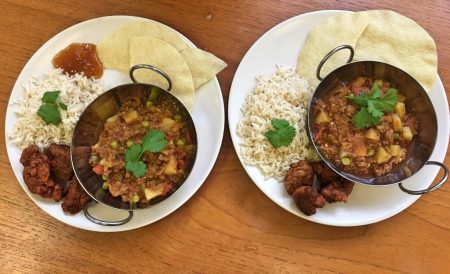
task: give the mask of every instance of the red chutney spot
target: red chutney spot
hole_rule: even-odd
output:
[[[66,74],[73,75],[77,73],[82,73],[88,78],[100,78],[103,73],[103,66],[97,55],[96,48],[96,44],[84,43],[73,43],[55,55],[52,61],[54,67],[63,69]]]

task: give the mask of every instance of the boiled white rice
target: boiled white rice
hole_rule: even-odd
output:
[[[276,72],[272,76],[268,77],[259,76],[256,80],[256,85],[253,91],[247,96],[241,109],[243,113],[243,117],[239,122],[237,126],[237,134],[241,137],[240,154],[245,164],[258,167],[266,179],[270,177],[280,180],[282,180],[288,170],[291,163],[301,160],[317,160],[318,156],[315,150],[310,147],[305,126],[307,122],[307,107],[312,94],[312,90],[305,79],[301,79],[293,69],[281,66],[277,66]],[[285,119],[296,128],[296,134],[291,144],[286,147],[274,148],[270,143],[264,133],[269,130],[273,129],[271,123],[271,119]]]
[[[18,117],[13,130],[9,135],[10,140],[22,149],[33,143],[41,147],[45,147],[52,143],[65,144],[70,144],[72,137],[74,128],[81,114],[88,104],[104,92],[103,83],[99,80],[93,79],[89,79],[79,74],[71,76],[64,74],[61,69],[54,69],[42,78],[33,77],[24,87],[25,91],[23,96],[17,101],[12,103],[9,107],[13,107]],[[67,111],[60,110],[62,121],[58,126],[52,124],[46,125],[42,118],[37,115],[37,112],[42,103],[41,98],[46,91],[54,91],[61,90],[60,97],[61,101],[67,105]]]

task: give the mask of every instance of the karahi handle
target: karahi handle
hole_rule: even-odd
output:
[[[140,69],[148,69],[156,72],[162,76],[167,80],[168,84],[167,92],[168,90],[169,92],[172,88],[172,82],[170,78],[165,72],[158,68],[154,66],[146,64],[136,64],[138,65],[134,65],[130,70],[129,75],[133,83],[138,83],[133,74],[135,70]]]
[[[133,217],[133,211],[129,211],[129,216],[126,218],[122,220],[116,221],[108,221],[100,220],[94,217],[90,214],[88,210],[91,205],[94,204],[98,204],[96,203],[91,203],[87,205],[86,205],[83,210],[86,218],[92,222],[99,225],[108,226],[117,226],[125,224],[129,222]]]
[[[411,195],[420,195],[428,193],[433,191],[441,187],[447,181],[449,174],[448,168],[442,163],[440,162],[433,161],[429,161],[425,164],[428,165],[437,165],[441,167],[444,171],[444,175],[442,179],[436,184],[426,189],[414,191],[415,190],[410,190],[404,187],[402,183],[399,184],[400,189],[406,193],[410,194]]]
[[[354,54],[354,50],[352,46],[348,45],[341,45],[336,47],[327,54],[324,57],[319,64],[317,69],[316,72],[316,76],[318,80],[322,81],[324,79],[320,76],[320,72],[323,66],[329,58],[337,52],[343,49],[348,49],[350,50],[350,54],[349,58],[346,63],[350,63],[353,59]]]

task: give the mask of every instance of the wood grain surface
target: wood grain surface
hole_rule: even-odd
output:
[[[13,173],[6,152],[4,132],[6,107],[15,80],[28,60],[41,45],[64,29],[82,21],[101,16],[122,14],[146,17],[162,22],[180,31],[201,48],[209,50],[230,64],[218,77],[226,105],[231,83],[238,64],[250,46],[266,31],[282,21],[299,14],[324,9],[364,10],[369,9],[391,9],[414,19],[432,35],[437,45],[439,57],[439,73],[446,88],[450,87],[450,2],[446,0],[415,1],[365,0],[301,1],[297,0],[275,1],[232,1],[226,0],[204,1],[172,1],[102,0],[92,1],[0,0],[0,126],[1,130],[0,162],[0,272],[51,273],[98,272],[107,273],[151,273],[170,272],[221,273],[237,272],[286,273],[442,273],[450,272],[450,184],[421,198],[405,211],[387,220],[371,225],[349,228],[339,228],[311,223],[284,211],[264,195],[249,178],[240,164],[232,145],[227,123],[222,147],[217,161],[211,173],[201,188],[187,203],[167,217],[153,224],[132,231],[116,233],[100,233],[85,231],[69,226],[51,217],[37,207],[23,191]],[[446,165],[450,167],[450,157],[447,149]]]

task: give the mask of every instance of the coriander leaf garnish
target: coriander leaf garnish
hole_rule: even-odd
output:
[[[142,144],[143,150],[153,152],[158,152],[162,150],[166,145],[165,135],[163,131],[158,130],[154,129],[150,129],[144,137],[143,140]]]
[[[51,104],[55,103],[58,98],[60,91],[58,90],[56,91],[49,91],[45,92],[41,100],[42,100],[42,102]]]
[[[296,132],[294,127],[290,125],[288,121],[283,119],[273,119],[272,118],[271,123],[275,130],[269,130],[263,134],[267,137],[274,148],[278,148],[282,146],[289,146],[289,145],[292,141],[294,137]]]
[[[134,177],[141,177],[145,175],[147,168],[146,164],[140,160],[142,156],[146,151],[155,153],[160,151],[164,149],[167,143],[164,132],[156,129],[150,129],[143,138],[142,144],[134,144],[126,151],[125,156],[126,166],[126,170],[132,173]]]
[[[370,108],[375,109],[382,112],[390,112],[394,111],[398,99],[397,94],[397,90],[395,89],[389,89],[385,95],[377,100],[372,100],[368,101],[368,111],[372,113]]]
[[[147,168],[144,162],[142,161],[138,161],[134,162],[127,162],[126,165],[126,170],[132,173],[134,177],[141,177],[145,175],[147,170]]]
[[[60,101],[59,95],[61,91],[57,90],[57,91],[46,91],[41,99],[43,103],[38,110],[38,114],[44,121],[47,125],[50,124],[58,125],[61,121],[60,107],[63,110],[67,110],[67,105]]]
[[[142,146],[139,144],[134,144],[126,151],[125,156],[125,160],[128,162],[134,162],[139,160],[142,150]]]
[[[66,110],[67,110],[67,105],[61,102],[59,102],[58,105],[61,109]]]
[[[368,108],[362,107],[360,111],[353,117],[353,121],[354,125],[358,128],[369,127],[376,125],[378,125],[381,121],[381,117],[378,118],[371,115],[367,109]]]
[[[58,125],[61,121],[61,115],[58,109],[55,105],[51,104],[44,104],[42,105],[41,105],[37,112],[38,114],[44,121],[47,125],[50,124]]]
[[[361,93],[357,96],[346,96],[355,103],[361,108],[359,112],[353,117],[353,121],[354,125],[358,128],[369,127],[377,125],[381,123],[381,119],[384,113],[393,111],[398,100],[397,95],[397,90],[391,87],[384,96],[381,96],[381,91],[378,85],[374,84],[371,89],[370,93]]]

